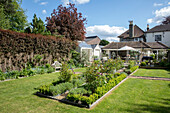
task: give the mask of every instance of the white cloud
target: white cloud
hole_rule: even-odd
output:
[[[161,23],[164,19],[166,17],[170,15],[170,6],[166,6],[168,7],[161,8],[160,10],[156,10],[154,13],[155,17],[153,18],[148,19],[147,22],[150,23]]]
[[[42,10],[42,14],[46,14],[48,12],[45,10],[46,9]]]
[[[69,4],[69,0],[62,0],[64,6],[67,6],[65,5]]]
[[[87,35],[85,36],[93,36],[97,35],[98,36],[102,39],[105,39],[109,41],[116,41],[120,40],[116,37],[128,29],[125,29],[127,28],[114,26],[104,25],[93,25],[95,26],[90,26],[86,28]]]
[[[154,3],[153,6],[157,7],[158,6],[162,6],[164,4],[160,3]]]
[[[84,4],[90,2],[90,0],[62,0],[64,6],[65,6],[71,2],[75,3],[76,4]]]
[[[48,2],[41,2],[40,5],[44,5],[48,4]]]
[[[90,0],[71,0],[74,2],[72,3],[80,4],[84,4],[90,2]]]
[[[168,2],[168,5],[170,5],[170,2]]]

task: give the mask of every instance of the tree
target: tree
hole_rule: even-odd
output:
[[[4,9],[2,8],[0,8],[0,28],[5,29],[9,29],[10,28],[9,19],[7,19],[5,18]]]
[[[166,25],[164,24],[170,24],[170,16],[168,16],[164,18],[166,19],[163,21],[162,20],[162,24]]]
[[[7,29],[15,30],[16,31],[21,31],[25,29],[23,28],[27,25],[27,21],[26,19],[27,17],[25,16],[25,12],[21,7],[22,0],[0,0],[0,16],[3,15],[3,17],[1,17],[1,18],[0,22],[1,20],[0,28]],[[1,23],[3,22],[6,22],[7,26],[3,26],[5,25]]]
[[[32,23],[29,24],[32,26],[28,26],[25,30],[24,32],[27,33],[32,33],[46,35],[50,35],[52,34],[48,31],[47,30],[45,27],[45,24],[44,23],[41,19],[41,18],[38,19],[35,13],[32,20]]]
[[[71,39],[72,40],[83,40],[85,37],[85,27],[84,25],[87,19],[82,17],[82,13],[77,13],[77,8],[75,8],[75,4],[71,4],[71,2],[68,7],[61,6],[63,5],[58,6],[57,10],[54,9],[52,15],[51,13],[51,17],[47,17],[46,19],[47,23],[47,28],[52,34],[63,35],[67,38]]]
[[[41,19],[41,18],[38,19],[36,15],[37,14],[34,14],[33,19],[31,25],[33,28],[33,29],[32,33],[36,33],[35,34],[39,33],[40,34],[45,32],[45,27],[44,23]]]
[[[109,44],[109,41],[102,39],[104,40],[101,40],[100,44],[98,44],[104,46]]]

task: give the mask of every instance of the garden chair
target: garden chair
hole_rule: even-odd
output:
[[[61,67],[62,64],[57,61],[56,61],[51,65],[56,69],[54,70],[58,70],[59,69],[60,71]]]

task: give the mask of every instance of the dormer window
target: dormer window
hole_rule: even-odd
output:
[[[162,35],[155,35],[155,41],[162,41]]]

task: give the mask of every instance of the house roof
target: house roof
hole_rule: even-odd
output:
[[[101,40],[98,36],[89,36],[91,37],[86,37],[85,40],[86,43],[92,45],[99,44]]]
[[[146,42],[148,46],[149,45],[152,49],[167,49],[170,48],[166,45],[160,42]]]
[[[167,25],[159,25],[154,27],[146,32],[147,33],[157,32],[170,31],[170,24],[165,24]]]
[[[79,41],[78,44],[79,42],[79,47],[84,48],[92,49],[91,45],[89,45],[84,41]]]
[[[144,31],[141,29],[136,25],[134,25],[134,34],[133,38],[140,37],[144,36]],[[129,30],[126,31],[117,37],[122,38],[129,38]]]
[[[125,46],[127,46],[135,48],[145,48],[160,49],[168,49],[168,46],[165,45],[159,42],[145,42],[141,41],[137,42],[132,41],[128,42],[113,42],[109,44],[102,48],[103,49],[119,49]]]

